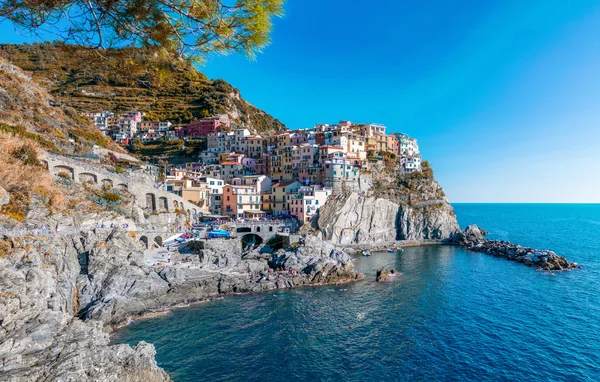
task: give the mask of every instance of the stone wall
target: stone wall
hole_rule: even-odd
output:
[[[201,208],[185,200],[177,195],[155,187],[154,176],[141,172],[125,172],[120,174],[106,170],[99,161],[85,161],[45,152],[41,157],[42,162],[46,164],[51,174],[56,175],[60,172],[65,172],[76,182],[91,181],[100,185],[109,185],[113,188],[127,190],[134,197],[137,206],[149,212],[166,212],[178,209],[183,210],[190,219],[192,214],[202,214]]]

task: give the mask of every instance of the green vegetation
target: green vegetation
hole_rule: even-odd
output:
[[[23,164],[33,166],[39,166],[40,162],[37,156],[37,151],[32,145],[28,143],[24,143],[23,145],[15,149],[11,152],[12,156]]]
[[[68,133],[75,139],[83,138],[85,140],[93,143],[104,148],[108,148],[111,141],[110,138],[106,137],[101,131],[97,129],[93,129],[71,128]]]
[[[434,179],[434,174],[432,169],[428,161],[426,160],[421,163],[422,173],[427,179]]]
[[[60,1],[0,1],[0,15],[19,27],[34,33],[40,30],[45,31],[50,30],[67,41],[74,41],[99,48],[128,45],[149,47],[156,53],[176,57],[183,54],[199,59],[209,52],[227,53],[240,51],[252,56],[268,44],[272,23],[271,18],[282,14],[284,0],[249,0],[230,2],[219,0],[180,0],[158,1],[153,0],[119,1],[88,0],[84,2],[72,0]]]
[[[206,140],[202,139],[186,141],[178,139],[176,140],[149,142],[145,144],[139,141],[133,143],[131,149],[133,154],[142,160],[156,163],[161,160],[164,163],[178,164],[197,160],[199,152],[206,149]]]
[[[18,137],[29,139],[37,143],[44,148],[51,151],[55,152],[59,151],[52,141],[51,142],[43,137],[39,134],[32,132],[28,131],[25,127],[21,126],[16,126],[10,125],[0,122],[0,131],[6,133],[12,134]]]
[[[183,125],[194,119],[219,114],[238,115],[232,122],[245,126],[250,126],[262,134],[284,130],[283,124],[263,111],[249,104],[241,98],[239,91],[223,80],[209,80],[188,61],[180,59],[167,59],[159,55],[154,55],[151,50],[134,48],[105,50],[101,52],[84,47],[59,43],[38,43],[20,45],[0,44],[0,55],[25,70],[31,72],[33,79],[48,89],[54,97],[81,112],[107,110],[118,113],[130,110],[140,110],[146,112],[146,119],[154,121],[170,121],[176,125]],[[106,143],[98,136],[88,136],[79,131],[74,133],[102,146]]]
[[[117,203],[121,201],[122,199],[121,195],[120,195],[113,191],[106,191],[99,195],[99,197],[110,203]]]

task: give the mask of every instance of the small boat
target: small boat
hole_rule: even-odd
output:
[[[387,249],[387,252],[389,253],[393,253],[397,250],[393,249]]]
[[[372,256],[371,253],[365,250],[362,251],[362,256],[369,257],[367,256]]]

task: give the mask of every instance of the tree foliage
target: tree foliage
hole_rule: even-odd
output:
[[[0,0],[0,20],[7,19],[18,27],[36,33],[40,31],[54,33],[67,42],[103,48],[130,46],[140,46],[156,48],[157,52],[180,55],[200,59],[207,53],[214,52],[226,54],[232,52],[243,52],[252,56],[268,44],[273,16],[281,16],[283,9],[283,0],[132,0]]]

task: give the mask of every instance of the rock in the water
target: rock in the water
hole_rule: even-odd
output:
[[[539,250],[528,247],[524,247],[503,241],[498,241],[483,239],[487,232],[474,225],[470,225],[461,233],[454,235],[453,242],[472,251],[481,252],[492,255],[505,257],[506,259],[516,261],[526,265],[533,266],[541,270],[566,270],[580,268],[579,264],[569,262],[566,258],[560,257],[553,252],[548,250]]]
[[[377,282],[384,282],[391,281],[392,279],[392,272],[386,269],[387,268],[383,268],[377,272],[377,274],[376,278]]]

